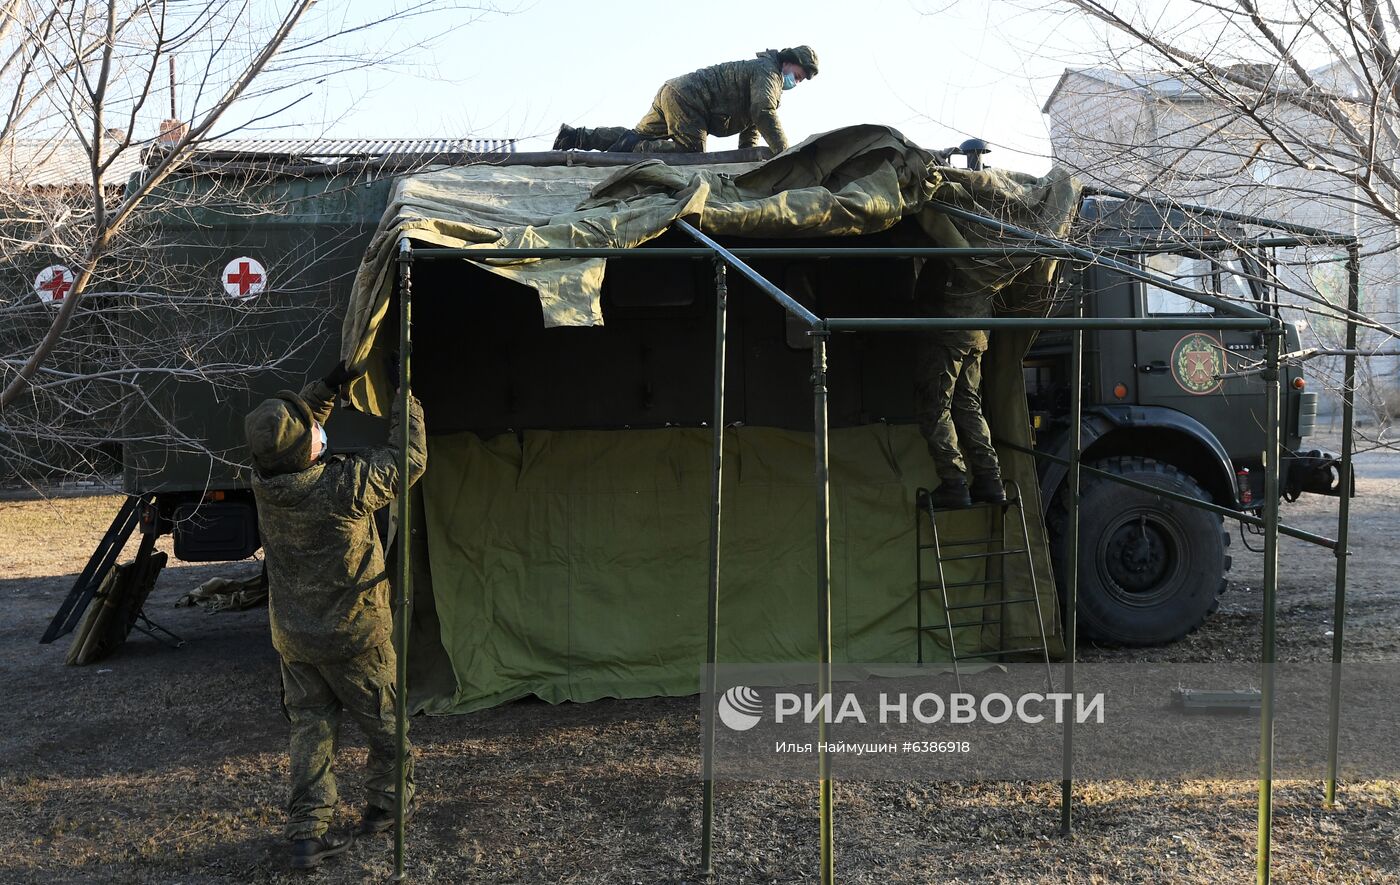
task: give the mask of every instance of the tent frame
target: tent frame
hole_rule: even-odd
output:
[[[727,249],[682,218],[674,224],[698,243],[697,247],[617,248],[414,248],[408,236],[400,237],[398,255],[400,408],[406,416],[410,397],[412,266],[418,260],[482,261],[509,258],[710,259],[716,288],[713,441],[702,778],[701,873],[713,882],[715,700],[717,681],[728,273],[732,268],[805,326],[813,344],[811,386],[813,412],[818,668],[818,694],[824,696],[831,691],[830,498],[827,344],[832,333],[905,332],[982,329],[1070,330],[1071,334],[1071,451],[1068,459],[1014,445],[1015,450],[1067,464],[1070,546],[1066,573],[1070,589],[1065,615],[1065,689],[1073,693],[1076,661],[1079,503],[1081,473],[1135,487],[1263,529],[1265,535],[1256,866],[1256,883],[1270,882],[1278,547],[1280,533],[1331,549],[1336,557],[1326,808],[1335,806],[1352,459],[1359,271],[1358,239],[1310,227],[1104,189],[1085,189],[1084,196],[1099,195],[1280,231],[1288,235],[1251,239],[1252,246],[1332,245],[1346,247],[1348,279],[1338,539],[1323,537],[1280,524],[1280,373],[1283,320],[1193,289],[1114,257],[1208,248],[1209,242],[1089,249],[954,206],[939,203],[940,211],[1021,242],[1003,247],[848,248],[795,247]],[[821,318],[748,265],[744,258],[988,257],[992,256],[1071,260],[1103,266],[1216,309],[1210,328],[1252,329],[1263,333],[1267,350],[1262,375],[1268,395],[1264,514],[1262,518],[1081,466],[1083,335],[1084,330],[1192,330],[1203,326],[1199,317],[1086,318],[1082,296],[1066,317],[914,318],[895,317]],[[407,705],[407,662],[411,597],[407,421],[402,422],[395,615],[398,754],[393,879],[403,879]],[[835,882],[832,782],[824,722],[818,721],[820,882]],[[1068,719],[1063,730],[1060,831],[1068,838],[1073,827],[1073,727]]]

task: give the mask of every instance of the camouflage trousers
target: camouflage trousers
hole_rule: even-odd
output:
[[[917,398],[917,414],[920,430],[926,441],[940,480],[965,479],[969,465],[973,474],[989,473],[999,475],[999,463],[982,410],[981,393],[981,368],[982,350],[970,345],[934,343],[921,346],[918,361]]]
[[[288,801],[289,820],[286,832],[288,839],[314,838],[326,832],[337,801],[336,779],[332,771],[342,710],[348,713],[365,735],[369,749],[365,780],[367,804],[390,811],[395,807],[396,714],[395,652],[391,644],[385,643],[349,660],[313,663],[282,660],[283,703],[291,725],[290,743],[291,789]],[[406,772],[408,800],[413,799],[413,782],[411,747]]]
[[[667,84],[658,91],[649,110],[635,127],[578,128],[578,147],[582,149],[606,150],[619,139],[631,132],[641,135],[643,140],[632,149],[636,152],[651,153],[682,152],[704,152],[707,135],[707,124],[705,111],[689,102],[680,91]]]

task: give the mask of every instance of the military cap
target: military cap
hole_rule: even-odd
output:
[[[315,422],[309,406],[295,392],[283,390],[258,405],[245,418],[245,433],[255,466],[263,474],[269,476],[300,471],[310,467],[313,429]]]
[[[803,67],[809,78],[814,77],[818,74],[818,59],[814,50],[805,44],[800,46],[783,49],[779,54],[780,61],[796,63]]]

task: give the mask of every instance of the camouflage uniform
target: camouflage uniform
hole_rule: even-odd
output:
[[[938,330],[924,336],[918,351],[916,395],[918,421],[940,480],[966,479],[969,466],[972,474],[1000,475],[999,463],[983,413],[981,399],[981,359],[989,344],[987,330]],[[970,286],[957,277],[937,272],[941,269],[930,262],[918,278],[917,297],[926,315],[944,317],[991,317],[991,292]]]
[[[581,128],[574,130],[577,135],[576,148],[606,151],[623,136],[635,131],[644,139],[633,148],[634,152],[704,152],[707,134],[723,137],[739,134],[741,148],[756,147],[760,135],[776,154],[789,146],[777,114],[782,92],[781,64],[777,50],[766,50],[750,60],[721,63],[666,81],[658,92],[649,111],[634,128],[619,127]]]
[[[269,582],[269,609],[273,643],[280,655],[285,709],[290,722],[291,787],[287,836],[292,839],[316,838],[326,831],[338,796],[332,768],[340,714],[344,709],[366,735],[369,747],[366,782],[367,804],[386,810],[394,809],[396,656],[391,640],[390,587],[373,513],[395,498],[399,479],[399,450],[393,444],[309,463],[309,419],[323,424],[333,407],[335,392],[318,380],[297,395],[284,392],[253,410],[246,425],[256,467],[253,479]],[[419,479],[427,462],[422,410],[415,399],[410,406],[410,483]],[[412,797],[413,783],[410,757],[406,800]],[[303,423],[308,431],[304,448],[299,435]],[[397,439],[397,412],[389,438]]]

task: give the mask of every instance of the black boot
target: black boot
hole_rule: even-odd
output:
[[[341,854],[348,850],[354,842],[353,835],[334,835],[327,833],[319,837],[294,840],[291,852],[291,869],[312,869],[319,865],[325,858]]]
[[[1007,499],[1003,484],[998,474],[990,473],[973,474],[970,492],[972,502],[999,504],[1005,503]]]
[[[366,806],[362,816],[358,831],[359,836],[364,837],[373,836],[393,829],[396,812],[392,809],[383,809],[376,806]],[[405,812],[405,824],[412,820],[416,806],[415,802],[410,801],[409,805]]]
[[[961,478],[942,480],[939,486],[930,493],[929,501],[935,509],[953,509],[970,507],[972,503],[966,481]]]
[[[552,147],[553,150],[560,151],[574,149],[578,148],[578,129],[562,123]]]
[[[622,136],[606,149],[610,152],[633,152],[636,146],[642,139],[642,135],[634,130],[628,132]]]

